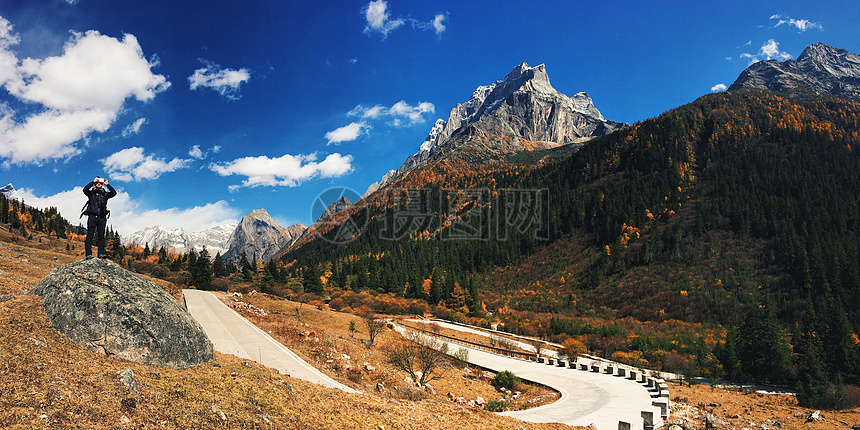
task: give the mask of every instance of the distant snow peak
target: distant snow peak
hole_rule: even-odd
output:
[[[860,99],[860,55],[822,43],[816,43],[806,48],[796,60],[787,60],[783,62],[772,60],[754,63],[741,73],[735,82],[729,87],[728,91],[751,89],[775,91],[791,97],[806,97],[813,94],[829,94],[839,97],[856,100]]]
[[[9,200],[14,200],[23,201],[22,197],[18,194],[12,183],[9,184],[1,188],[0,187],[0,192]]]
[[[182,227],[169,230],[160,225],[150,226],[138,231],[127,237],[122,238],[124,244],[136,244],[140,246],[147,246],[154,251],[163,247],[167,250],[175,250],[179,252],[185,252],[190,249],[201,250],[205,247],[212,256],[219,252],[225,252],[231,236],[238,223],[228,223],[197,232],[187,233]]]

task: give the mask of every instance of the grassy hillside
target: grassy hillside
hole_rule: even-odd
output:
[[[431,312],[485,324],[504,322],[507,330],[552,338],[577,337],[596,350],[695,374],[794,384],[808,373],[800,357],[818,356],[822,372],[833,375],[833,386],[858,380],[857,328],[860,323],[860,154],[860,104],[826,97],[795,101],[764,92],[716,93],[589,143],[567,158],[534,156],[545,163],[539,167],[523,164],[476,166],[454,160],[418,170],[353,213],[353,219],[368,220],[357,239],[334,246],[320,239],[284,256],[293,276],[308,279],[303,273],[323,274],[316,291],[365,290],[427,301]],[[751,327],[765,327],[778,342],[757,352]],[[762,353],[785,358],[770,360],[777,369],[763,370],[755,365]]]
[[[373,350],[360,346],[361,329],[354,339],[347,334],[347,321],[355,316],[307,307],[303,310],[302,330],[313,331],[321,342],[297,341],[296,350],[337,378],[362,390],[368,395],[346,394],[282,375],[248,360],[217,353],[214,362],[181,370],[111,359],[74,344],[53,329],[37,296],[18,294],[35,286],[52,268],[82,257],[70,247],[80,249],[81,242],[33,232],[30,239],[8,231],[8,225],[0,227],[0,428],[9,429],[187,429],[191,428],[248,429],[394,429],[450,428],[455,429],[554,429],[571,428],[563,425],[525,423],[445,400],[445,391],[435,396],[406,388],[402,375],[385,366],[381,347],[398,337],[391,333],[382,334]],[[491,399],[496,391],[480,378],[469,378],[458,368],[436,383],[440,390],[449,390],[472,399],[479,394]],[[268,306],[273,315],[265,318],[257,317],[257,322],[282,334],[293,332],[296,321],[277,311],[287,303],[258,295],[257,306]],[[354,381],[327,364],[325,353],[341,357],[344,353],[373,364],[374,370],[360,369]],[[120,381],[118,371],[133,370],[138,391],[132,391]],[[385,380],[390,391],[383,395],[374,391],[375,382]],[[170,290],[175,292],[173,284],[163,283]]]

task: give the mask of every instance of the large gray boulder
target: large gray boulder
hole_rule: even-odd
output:
[[[184,368],[211,361],[214,357],[212,344],[202,328],[180,304],[157,284],[131,272],[108,260],[93,259],[77,261],[54,269],[30,292],[42,297],[45,310],[55,329],[79,345],[111,357],[174,368]]]

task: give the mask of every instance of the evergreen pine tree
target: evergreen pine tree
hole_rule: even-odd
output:
[[[240,258],[239,265],[243,272],[244,273],[245,268],[248,268],[250,271],[251,265],[247,257],[247,255],[245,251],[243,251]]]
[[[303,271],[302,270],[304,292],[316,294],[322,296],[324,292],[319,269],[317,265],[312,263],[305,267]]]
[[[762,303],[750,309],[738,332],[738,339],[737,352],[741,370],[743,376],[752,380],[777,384],[792,381],[790,355],[790,349],[786,339],[785,331],[775,316],[773,301],[767,295]]]
[[[208,252],[205,247],[201,251],[194,265],[195,266],[194,277],[195,285],[198,289],[211,290],[211,285],[213,273]]]
[[[223,259],[219,251],[214,258],[212,265],[213,276],[219,278],[227,276],[227,269],[224,264]]]
[[[797,401],[799,405],[807,407],[821,407],[824,399],[824,391],[829,383],[825,369],[826,365],[821,358],[821,344],[817,334],[817,329],[820,324],[809,297],[807,304],[802,331],[795,336],[796,340],[794,349],[795,355],[795,363],[797,371],[797,378],[795,385]]]

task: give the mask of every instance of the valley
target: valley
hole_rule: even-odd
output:
[[[318,428],[321,422],[332,428],[461,428],[562,429],[568,426],[520,422],[449,402],[444,394],[450,391],[469,399],[491,399],[498,394],[478,372],[451,370],[446,378],[435,383],[437,396],[415,391],[397,393],[403,377],[387,376],[380,349],[395,337],[392,332],[382,335],[376,347],[367,350],[360,341],[366,333],[349,331],[349,323],[359,317],[260,294],[246,294],[237,310],[335,378],[363,389],[369,395],[354,397],[290,378],[238,357],[217,353],[214,362],[181,371],[111,359],[73,344],[52,328],[37,297],[19,295],[20,291],[31,288],[52,268],[80,258],[80,252],[64,250],[69,242],[80,250],[80,243],[37,235],[30,242],[0,228],[0,363],[0,387],[0,423],[6,428],[52,428],[67,426],[92,429],[171,428],[206,427],[229,428]],[[724,428],[752,428],[762,424],[787,428],[837,429],[860,420],[858,411],[821,411],[823,419],[806,422],[814,410],[797,406],[794,396],[762,394],[738,389],[725,389],[702,384],[689,386],[670,382],[674,411],[668,421],[688,429],[703,428],[708,413],[720,419]],[[120,383],[117,371],[132,368],[140,391],[133,393]],[[553,393],[532,388],[524,391],[526,398],[541,399],[538,403],[523,401],[535,406],[554,399]],[[357,367],[347,368],[337,357],[346,353]],[[383,396],[374,389],[382,381],[388,390]],[[233,295],[223,295],[225,302],[233,302]],[[301,323],[296,320],[296,309],[300,309]],[[171,284],[163,284],[170,291],[175,291]]]
[[[46,327],[35,298],[16,293],[34,285],[49,269],[80,257],[81,232],[52,209],[38,210],[0,196],[4,311],[8,311],[5,380],[13,394],[3,399],[14,408],[0,423],[32,425],[48,417],[61,424],[73,422],[72,416],[110,415],[119,424],[165,422],[177,427],[213,424],[241,427],[293,422],[298,429],[331,420],[332,427],[418,428],[420,421],[434,428],[562,428],[517,422],[448,400],[442,391],[489,400],[497,395],[484,376],[454,368],[431,395],[416,389],[388,364],[383,351],[401,338],[389,330],[369,349],[361,334],[361,315],[433,317],[561,344],[576,345],[592,354],[627,365],[670,372],[682,377],[672,385],[673,413],[667,422],[686,428],[835,428],[856,425],[860,396],[860,158],[860,107],[854,85],[860,77],[860,56],[817,43],[793,60],[756,62],[725,92],[712,93],[633,125],[606,120],[583,91],[568,97],[551,87],[545,66],[518,65],[502,80],[482,86],[435,125],[417,153],[382,178],[356,203],[339,199],[311,226],[280,227],[264,209],[254,210],[233,228],[212,235],[214,254],[182,238],[186,252],[122,240],[117,232],[109,232],[109,258],[134,271],[156,279],[178,299],[182,288],[212,290],[258,326],[342,382],[375,395],[368,397],[334,396],[319,388],[283,380],[249,362],[218,354],[214,368],[189,370],[207,389],[196,389],[176,381],[180,373],[136,366],[150,392],[131,396],[108,373],[90,374],[84,368],[114,369],[119,363],[77,349]],[[65,404],[80,386],[99,383],[117,398],[106,411],[93,406],[104,400]],[[312,406],[293,395],[296,386],[316,399],[334,397],[334,417],[319,407],[307,417],[286,411]],[[554,393],[524,386],[525,406],[551,401]],[[195,402],[196,412],[186,415],[166,403]],[[70,385],[58,371],[76,365],[78,382]],[[138,238],[167,237],[172,235],[153,228]],[[787,394],[762,394],[756,386],[776,387]],[[29,393],[33,386],[47,384],[59,391]],[[153,407],[141,417],[128,401]],[[250,384],[230,385],[245,377]]]

